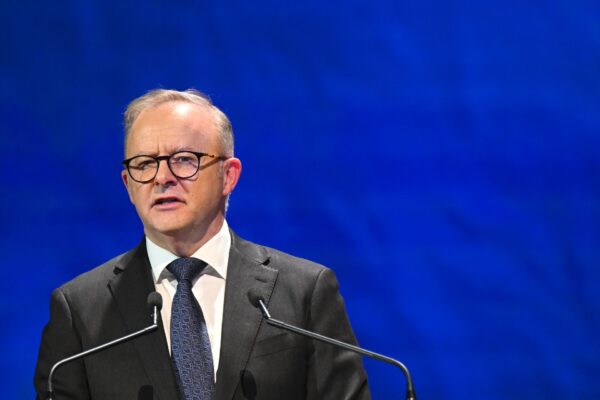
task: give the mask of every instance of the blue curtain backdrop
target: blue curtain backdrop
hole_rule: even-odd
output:
[[[46,322],[51,289],[138,243],[143,231],[119,178],[122,155],[122,113],[127,102],[153,88],[198,88],[208,93],[233,121],[238,155],[245,164],[241,182],[231,200],[229,223],[241,236],[324,264],[336,270],[356,334],[363,346],[402,359],[412,370],[420,399],[600,398],[600,273],[598,268],[600,221],[600,1],[419,1],[239,2],[91,0],[40,2],[4,0],[0,11],[1,242],[2,305],[0,315],[1,385],[4,399],[32,399],[32,378],[41,330]],[[405,386],[401,373],[394,368],[366,361],[374,399],[400,398]]]

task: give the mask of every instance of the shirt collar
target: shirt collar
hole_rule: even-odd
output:
[[[191,256],[199,259],[207,263],[222,279],[226,280],[229,252],[231,245],[231,237],[227,223],[224,219],[222,226],[219,231]],[[155,281],[156,284],[164,277],[165,270],[169,263],[180,257],[161,247],[154,243],[146,235],[146,244],[147,252]]]

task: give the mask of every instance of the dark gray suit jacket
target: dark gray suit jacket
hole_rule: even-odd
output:
[[[360,356],[280,330],[263,322],[260,313],[248,300],[248,289],[255,288],[266,301],[274,318],[351,343],[355,340],[333,272],[325,267],[240,239],[233,232],[225,293],[220,361],[216,381],[216,400],[247,399],[266,400],[325,399],[370,399],[367,381]],[[144,240],[138,247],[80,276],[57,289],[52,294],[50,320],[43,332],[34,381],[38,397],[43,399],[49,369],[58,360],[147,326],[150,321],[146,300],[154,286]],[[106,399],[114,400],[151,399],[171,400],[180,399],[162,326],[158,331],[62,367],[53,376],[55,399]]]

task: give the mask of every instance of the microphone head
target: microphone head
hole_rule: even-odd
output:
[[[163,302],[162,297],[158,292],[154,291],[155,292],[151,292],[148,296],[147,301],[148,306],[153,310],[155,306],[159,312],[162,308],[162,306]]]
[[[258,307],[259,305],[259,300],[263,300],[264,303],[264,300],[262,296],[261,296],[256,288],[252,288],[248,291],[247,295],[250,302],[253,306]]]

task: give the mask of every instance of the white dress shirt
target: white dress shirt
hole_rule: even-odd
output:
[[[208,264],[201,274],[193,283],[192,291],[202,310],[206,323],[212,351],[215,379],[219,362],[225,286],[229,253],[231,245],[231,237],[227,222],[225,221],[217,234],[206,243],[191,256],[200,259]],[[163,306],[161,311],[162,319],[168,346],[170,352],[171,346],[170,341],[170,325],[172,304],[177,286],[177,279],[166,269],[167,265],[179,257],[169,251],[158,246],[146,237],[147,252],[152,269],[156,290],[163,298]]]

